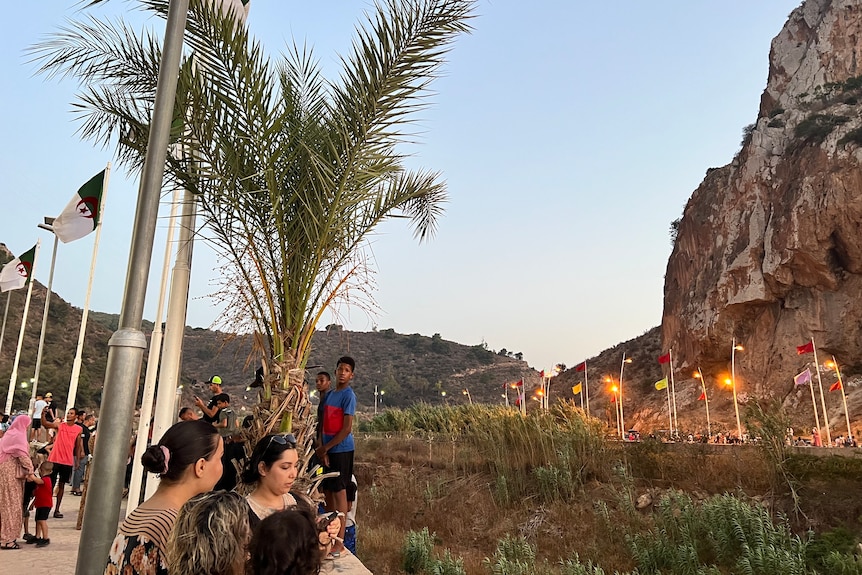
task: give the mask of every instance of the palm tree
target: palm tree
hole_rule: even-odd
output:
[[[185,40],[193,52],[181,65],[171,146],[183,148],[183,154],[165,152],[169,185],[177,183],[196,193],[205,222],[205,237],[226,260],[219,293],[227,305],[222,321],[236,330],[255,334],[255,351],[265,363],[259,434],[277,428],[286,431],[302,425],[291,416],[308,412],[303,376],[313,333],[324,310],[352,290],[361,294],[368,287],[363,245],[380,221],[394,217],[408,218],[419,241],[433,236],[447,192],[438,172],[406,169],[396,146],[414,135],[409,130],[413,114],[424,107],[426,94],[456,36],[468,30],[475,0],[381,0],[357,35],[338,82],[324,79],[311,51],[294,45],[282,60],[273,63],[244,27],[212,7],[212,0],[191,0]],[[148,33],[139,34],[121,20],[109,24],[90,17],[74,22],[31,50],[43,74],[73,77],[83,86],[73,106],[79,117],[82,137],[106,147],[116,142],[118,161],[134,171],[143,166],[161,51],[158,39]],[[138,0],[142,7],[166,18],[169,0]]]

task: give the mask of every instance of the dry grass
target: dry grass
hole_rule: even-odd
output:
[[[747,496],[774,503],[773,509],[781,509],[782,499],[770,493],[768,461],[758,448],[730,446],[606,443],[587,422],[575,422],[575,412],[546,414],[549,419],[496,417],[496,411],[458,410],[461,427],[456,430],[425,432],[425,436],[379,433],[357,436],[357,476],[360,486],[359,517],[359,556],[377,575],[401,573],[401,548],[408,533],[427,527],[435,536],[435,552],[440,556],[446,548],[463,559],[466,573],[490,573],[483,560],[493,555],[498,542],[507,536],[522,536],[537,549],[537,560],[555,566],[577,553],[582,560],[593,559],[609,573],[630,571],[636,566],[625,537],[652,529],[654,504],[636,511],[634,503],[640,495],[649,494],[656,501],[671,489],[691,493],[696,502],[717,494],[746,492]],[[805,461],[804,503],[812,523],[825,530],[842,524],[854,533],[862,530],[862,512],[850,517],[857,509],[855,494],[862,485],[858,465]],[[535,471],[538,467],[562,469],[568,465],[575,481],[566,494],[556,497],[540,488]],[[833,484],[841,486],[842,493],[819,492],[819,466],[823,466]],[[500,496],[500,477],[507,477],[510,498],[503,500]],[[837,501],[843,501],[844,514],[831,516]],[[435,416],[424,414],[426,424]]]

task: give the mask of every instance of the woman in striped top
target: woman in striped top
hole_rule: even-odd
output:
[[[179,510],[191,497],[211,490],[222,475],[222,465],[223,443],[215,428],[210,424],[199,420],[178,422],[168,430],[157,445],[150,446],[141,457],[141,462],[147,471],[158,474],[160,478],[159,486],[153,496],[134,509],[121,525],[111,549],[104,575],[142,575],[146,574],[167,575],[168,567],[166,556],[167,542]]]

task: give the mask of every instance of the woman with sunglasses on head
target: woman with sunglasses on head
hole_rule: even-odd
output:
[[[168,429],[158,443],[147,448],[140,460],[147,471],[158,474],[160,479],[159,485],[152,497],[133,510],[120,526],[118,533],[111,547],[105,575],[134,575],[145,574],[168,575],[167,541],[176,520],[179,509],[192,497],[211,490],[222,475],[221,459],[224,449],[222,440],[214,426],[199,420],[179,422]]]
[[[265,436],[258,442],[246,463],[242,476],[243,483],[254,487],[246,498],[249,508],[249,525],[253,531],[262,520],[277,512],[294,509],[302,511],[312,517],[316,514],[316,507],[304,494],[290,492],[297,478],[299,457],[294,436],[289,434],[273,434]],[[320,533],[319,542],[325,551],[340,528],[340,518],[336,518]]]

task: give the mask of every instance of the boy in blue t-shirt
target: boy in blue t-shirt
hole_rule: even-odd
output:
[[[354,451],[354,439],[352,433],[352,428],[356,405],[356,398],[350,384],[354,376],[355,362],[353,358],[345,356],[338,360],[335,374],[337,386],[326,394],[323,406],[322,443],[315,452],[323,464],[325,473],[338,472],[339,476],[323,480],[321,487],[325,497],[327,511],[337,511],[343,514],[339,535],[340,540],[333,549],[332,554],[337,557],[344,549],[343,541],[346,524],[344,519],[348,511],[347,492],[353,473]]]

